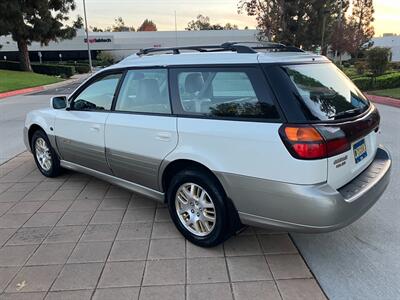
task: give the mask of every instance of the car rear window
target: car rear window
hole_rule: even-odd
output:
[[[280,121],[280,116],[276,107],[268,90],[260,69],[256,68],[229,68],[211,67],[209,68],[197,67],[180,69],[174,70],[177,84],[179,100],[179,113],[186,115],[199,116],[203,116],[211,118],[219,118],[259,120]]]
[[[291,65],[282,66],[284,71],[295,86],[298,93],[296,98],[302,103],[301,107],[310,120],[319,120],[324,121],[341,119],[354,116],[360,114],[368,109],[369,105],[368,101],[354,84],[332,63],[324,63],[322,64],[313,64]]]

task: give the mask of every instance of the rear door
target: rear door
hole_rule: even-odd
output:
[[[176,124],[176,119],[171,113],[168,82],[168,70],[164,68],[157,68],[153,69],[137,69],[127,71],[126,75],[113,111],[106,122],[105,133],[105,142],[107,159],[115,176],[158,191],[158,170],[163,159],[176,147],[178,138]]]
[[[104,132],[106,119],[108,118],[117,86],[121,77],[121,72],[116,74],[102,75],[93,80],[86,86],[75,94],[72,98],[69,110],[60,110],[57,114],[54,128],[55,132],[57,145],[61,156],[63,160],[74,163],[105,173],[110,173],[110,169],[106,163],[105,154]]]

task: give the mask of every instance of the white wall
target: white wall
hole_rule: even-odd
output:
[[[373,38],[374,46],[381,47],[387,47],[391,49],[392,55],[392,61],[395,62],[400,62],[400,36],[385,36],[383,37]]]
[[[135,32],[89,32],[89,39],[92,50],[112,50],[113,54],[120,58],[125,57],[134,53],[143,48],[156,47],[167,47],[197,45],[208,45],[219,44],[229,41],[256,41],[257,30],[218,30],[214,31],[179,31]],[[29,46],[29,50],[34,51],[61,51],[86,50],[87,46],[85,42],[86,36],[84,30],[79,30],[76,37],[71,40],[66,40],[58,42],[50,42],[48,46],[42,46],[36,42]],[[9,37],[0,37],[0,44],[2,47],[0,51],[17,51],[17,44]],[[96,42],[92,40],[99,40]]]

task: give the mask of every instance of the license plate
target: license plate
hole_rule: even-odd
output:
[[[367,150],[364,138],[353,145],[353,149],[355,161],[357,163],[361,162],[366,156],[367,158]]]

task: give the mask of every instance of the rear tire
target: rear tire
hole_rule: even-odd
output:
[[[170,182],[167,192],[167,202],[170,214],[173,221],[177,228],[185,238],[194,244],[203,247],[213,247],[223,242],[231,236],[232,232],[229,228],[228,216],[229,210],[226,204],[226,196],[220,184],[206,173],[195,170],[183,170],[176,174]]]
[[[41,130],[34,131],[31,141],[31,147],[34,158],[37,166],[39,170],[44,176],[54,178],[52,177],[56,177],[61,174],[61,169],[59,157],[55,151],[52,147],[50,142],[45,132]]]

